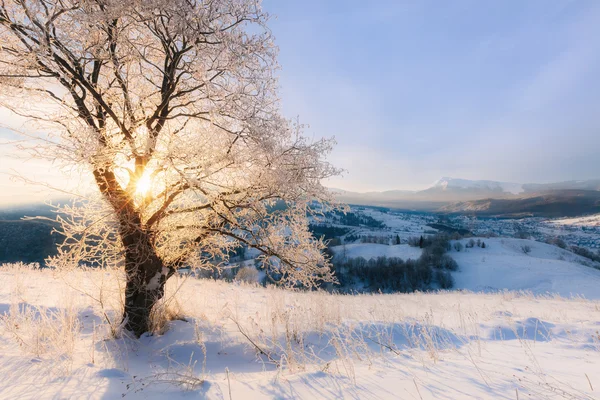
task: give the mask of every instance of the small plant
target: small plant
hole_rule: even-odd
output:
[[[259,274],[256,268],[252,266],[245,266],[240,268],[235,276],[235,280],[240,282],[253,283],[258,283],[259,279]]]
[[[522,245],[521,247],[521,251],[525,254],[529,254],[531,251],[531,247],[528,245]]]

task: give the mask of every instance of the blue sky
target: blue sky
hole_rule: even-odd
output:
[[[290,117],[299,115],[303,122],[310,124],[309,135],[317,137],[334,135],[339,143],[330,160],[347,171],[343,179],[331,180],[330,185],[352,190],[416,189],[426,187],[441,176],[523,182],[546,182],[600,177],[600,18],[600,1],[418,1],[382,0],[375,2],[336,0],[281,1],[264,0],[263,8],[276,16],[270,24],[280,49],[282,95],[284,111]]]
[[[526,183],[600,178],[600,1],[534,0],[471,1],[333,0],[264,0],[263,8],[275,16],[269,23],[280,48],[280,75],[282,104],[285,114],[310,125],[307,134],[313,137],[334,136],[339,142],[329,160],[346,171],[343,177],[325,183],[330,186],[351,190],[423,189],[442,176]],[[10,147],[0,146],[0,204],[27,197],[31,201],[45,196],[43,187],[32,188],[9,179],[7,172],[14,169],[25,172],[34,180],[61,182],[64,178],[50,175],[53,169],[35,162],[25,165],[9,157]],[[5,110],[0,110],[0,126],[8,118]],[[8,131],[0,130],[0,143],[9,137]]]

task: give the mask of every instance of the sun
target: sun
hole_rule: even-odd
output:
[[[143,196],[147,195],[151,188],[152,181],[151,180],[150,174],[144,173],[136,183],[136,189],[135,191],[137,195]]]

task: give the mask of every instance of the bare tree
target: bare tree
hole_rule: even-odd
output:
[[[65,240],[53,265],[73,265],[91,261],[124,266],[127,278],[123,321],[138,336],[149,328],[150,309],[163,294],[166,281],[180,266],[225,259],[231,250],[241,245],[259,249],[261,262],[278,273],[287,284],[315,285],[318,281],[334,279],[322,252],[324,244],[311,238],[305,217],[333,204],[320,181],[339,172],[323,159],[333,144],[332,140],[308,141],[302,134],[302,126],[281,116],[277,97],[276,48],[266,24],[269,19],[256,0],[0,0],[0,104],[36,123],[25,132],[39,141],[25,149],[40,157],[76,166],[93,177],[100,202],[83,201],[63,209],[67,216],[59,216]],[[321,207],[310,207],[315,199],[321,202]],[[287,207],[272,207],[281,200]]]

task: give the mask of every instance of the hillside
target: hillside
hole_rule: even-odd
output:
[[[449,254],[459,263],[459,271],[453,273],[455,280],[455,289],[464,289],[477,292],[482,291],[529,291],[535,294],[557,294],[564,297],[580,296],[590,299],[600,300],[600,270],[589,266],[590,265],[600,268],[599,264],[552,245],[528,240],[500,238],[485,239],[486,248],[466,248],[458,252],[454,249]],[[463,239],[461,243],[466,244],[469,240]],[[523,251],[529,249],[528,254]]]
[[[297,292],[181,277],[169,281],[167,306],[176,318],[154,335],[135,340],[120,336],[114,338],[104,316],[119,321],[119,274],[90,270],[64,274],[6,266],[0,268],[0,313],[7,313],[0,321],[0,398],[38,399],[73,398],[171,399],[176,398],[236,399],[337,399],[341,398],[406,399],[474,398],[483,399],[594,399],[600,386],[600,339],[598,335],[599,301],[542,297],[516,293],[480,294],[454,292],[401,294],[334,295],[317,292]]]
[[[526,291],[538,295],[552,295],[557,294],[563,297],[580,296],[589,299],[600,300],[600,264],[555,246],[530,240],[502,238],[483,239],[487,248],[474,247],[470,248],[463,248],[460,252],[453,248],[448,254],[459,264],[459,270],[451,273],[455,280],[454,289],[477,292],[518,291]],[[344,255],[349,258],[363,257],[367,260],[381,256],[418,259],[422,249],[405,245],[388,245],[365,243],[341,246],[336,246],[332,248],[336,255]],[[468,242],[468,238],[460,241],[465,246]],[[523,251],[528,248],[528,253]]]
[[[45,221],[25,220],[0,220],[0,263],[11,262],[17,262],[36,263],[43,264],[46,258],[56,254],[56,244],[60,239],[58,235],[52,233],[54,225]]]
[[[486,216],[500,216],[504,217],[519,216],[567,217],[596,213],[600,212],[600,191],[568,190],[528,195],[522,198],[512,199],[499,199],[489,198],[481,200],[467,201],[443,206],[437,211],[448,213],[463,213]]]
[[[37,263],[43,264],[45,259],[49,256],[56,254],[56,243],[61,239],[57,234],[51,234],[54,227],[52,223],[46,220],[24,220],[23,218],[27,216],[40,216],[48,218],[53,218],[56,216],[51,207],[43,204],[34,204],[25,206],[0,208],[0,263],[16,262]]]
[[[331,189],[339,200],[351,204],[381,206],[399,209],[435,212],[476,213],[483,215],[492,215],[525,214],[549,217],[577,216],[600,211],[600,180],[562,182],[546,184],[523,184],[482,180],[471,180],[443,177],[427,188],[419,191],[408,191],[396,190],[360,193],[336,189]]]
[[[403,245],[390,245],[371,243],[358,243],[352,244],[331,247],[336,255],[343,255],[349,258],[362,257],[366,259],[375,258],[381,256],[388,257],[398,257],[404,259],[418,259],[421,254],[421,250],[417,247],[411,247],[405,244]]]

